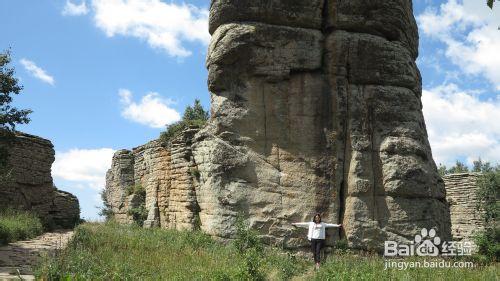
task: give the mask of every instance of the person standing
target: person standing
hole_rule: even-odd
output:
[[[320,263],[320,253],[325,243],[325,238],[326,228],[337,227],[339,228],[343,225],[339,224],[335,224],[325,223],[321,221],[321,216],[318,212],[313,218],[312,222],[304,222],[292,223],[293,226],[298,227],[308,227],[308,233],[307,237],[310,242],[311,240],[311,247],[313,254],[316,269],[319,269]]]

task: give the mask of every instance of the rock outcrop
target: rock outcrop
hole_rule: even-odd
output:
[[[477,194],[478,188],[478,180],[481,175],[480,173],[462,173],[458,174],[450,174],[443,177],[445,183],[447,200],[450,206],[451,226],[451,233],[454,240],[459,240],[473,241],[474,234],[484,230],[485,227],[484,212],[478,208],[478,199]]]
[[[137,148],[132,154],[136,162],[153,163],[156,168],[145,168],[147,172],[134,174],[134,179],[146,185],[150,205],[158,204],[161,227],[190,227],[199,222],[201,229],[216,237],[231,238],[235,233],[235,223],[238,213],[243,213],[251,227],[258,230],[268,242],[289,247],[305,245],[304,233],[292,229],[290,222],[309,221],[316,212],[321,213],[326,221],[344,224],[342,231],[330,230],[330,239],[345,237],[351,247],[365,249],[381,249],[385,240],[408,242],[423,228],[435,228],[442,239],[450,240],[450,220],[443,182],[433,161],[422,111],[420,73],[415,63],[418,47],[418,33],[412,10],[412,2],[407,0],[343,1],[327,0],[288,1],[212,0],[210,10],[210,32],[212,36],[207,59],[208,84],[211,95],[211,118],[206,126],[189,141],[186,137],[178,149],[175,145],[160,149],[147,148],[142,154],[153,150],[158,157],[140,156]],[[184,156],[175,158],[175,150]]]
[[[71,228],[80,220],[80,211],[78,199],[73,195],[67,192],[61,191],[54,186],[51,174],[51,169],[55,154],[52,143],[48,140],[35,136],[17,132],[14,138],[7,138],[0,140],[0,146],[8,151],[7,168],[10,171],[3,171],[4,176],[0,181],[0,208],[10,207],[16,209],[32,211],[37,214],[46,225],[54,227]]]
[[[191,148],[191,141],[197,129],[188,129],[168,144],[164,144],[158,139],[133,149],[132,151],[124,150],[117,151],[113,157],[112,168],[107,172],[106,191],[107,202],[115,215],[114,217],[118,222],[129,223],[134,220],[131,214],[131,210],[138,208],[142,203],[148,216],[144,222],[145,227],[161,226],[166,228],[183,229],[192,229],[196,227],[199,209],[196,198],[197,170],[193,160]],[[134,186],[139,186],[141,190],[145,190],[145,202],[137,202],[137,196],[127,190],[132,190]]]

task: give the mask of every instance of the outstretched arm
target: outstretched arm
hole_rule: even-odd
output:
[[[296,223],[293,223],[291,224],[297,227],[308,227],[309,225],[309,223],[307,222],[300,222]]]
[[[339,228],[343,226],[340,224],[333,224],[325,223],[325,227],[327,228],[331,228],[335,227]]]

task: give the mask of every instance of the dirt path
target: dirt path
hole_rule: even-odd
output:
[[[73,235],[73,231],[69,230],[57,231],[44,234],[31,240],[14,242],[6,246],[0,247],[0,280],[34,280],[33,272],[32,270],[42,253],[51,253],[58,249],[62,249]]]

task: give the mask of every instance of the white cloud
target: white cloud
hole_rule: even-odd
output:
[[[429,8],[422,14],[418,16],[419,27],[424,34],[429,37],[443,42],[446,46],[445,54],[452,62],[460,67],[466,74],[473,75],[484,75],[500,92],[500,55],[498,55],[500,48],[500,9],[495,9],[491,10],[485,5],[484,1],[470,0],[456,1],[458,0],[449,0],[437,9]]]
[[[191,51],[187,50],[183,45],[183,41],[198,42],[208,44],[210,37],[208,30],[208,11],[191,5],[185,4],[165,3],[158,0],[93,0],[92,5],[95,12],[95,22],[98,28],[102,29],[109,37],[120,35],[134,37],[147,41],[151,47],[162,49],[172,56],[183,57],[191,55]]]
[[[107,170],[111,167],[112,156],[115,151],[110,148],[102,148],[100,149],[72,149],[66,152],[57,151],[56,154],[55,161],[52,167],[52,173],[55,178],[72,182],[75,184],[71,187],[80,188],[91,188],[97,190],[103,189],[105,185],[105,178]]]
[[[124,107],[122,111],[122,116],[127,119],[154,128],[163,128],[168,125],[180,120],[181,116],[176,110],[169,107],[172,101],[163,99],[158,93],[151,92],[144,96],[139,103],[134,102],[132,94],[129,90],[121,89],[119,91],[120,100]]]
[[[54,85],[55,81],[53,77],[46,73],[46,71],[38,66],[32,61],[31,61],[24,58],[19,61],[23,65],[27,72],[28,72],[35,77],[46,83],[51,84],[49,85]]]
[[[433,156],[437,163],[441,163],[450,166],[460,158],[465,157],[470,164],[479,157],[493,163],[500,163],[500,118],[500,98],[484,101],[480,100],[478,92],[461,90],[455,84],[450,84],[423,91],[422,99],[429,137],[433,152]]]
[[[72,2],[69,0],[67,0],[62,12],[62,15],[69,16],[75,16],[86,15],[89,11],[89,10],[86,4],[85,0],[80,3],[81,4],[76,4]]]

